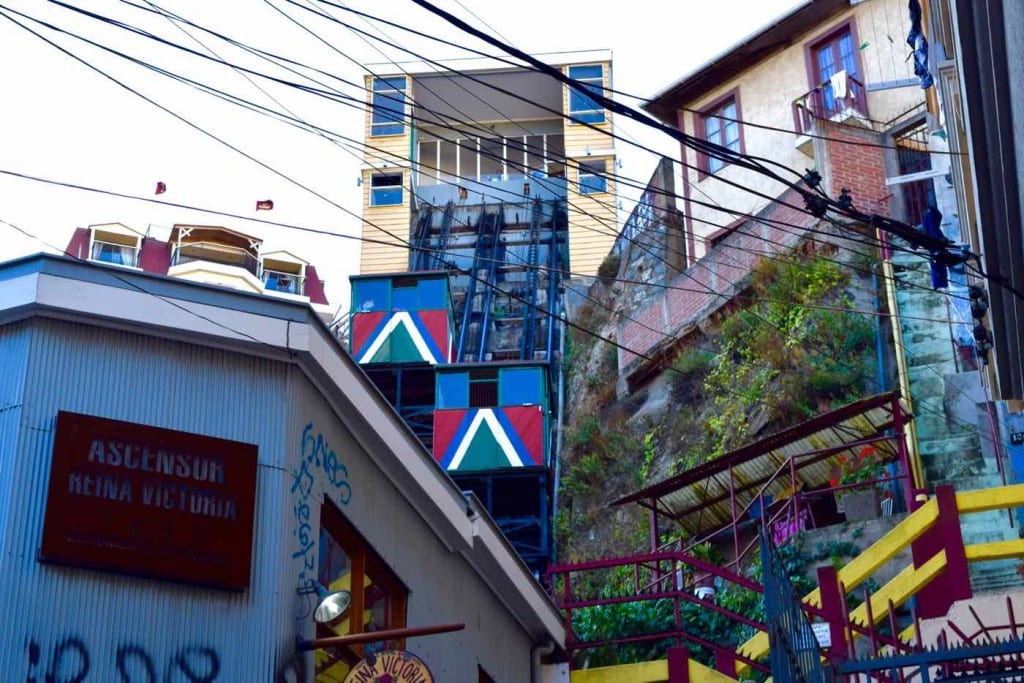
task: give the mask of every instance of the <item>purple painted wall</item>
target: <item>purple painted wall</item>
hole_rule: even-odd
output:
[[[141,269],[146,272],[155,273],[165,275],[168,273],[171,257],[171,244],[150,238],[144,238],[142,244],[140,252],[139,263]]]
[[[74,232],[64,253],[68,256],[79,259],[89,259],[89,229],[78,227]]]
[[[305,293],[309,298],[311,303],[322,304],[329,304],[325,294],[323,281],[319,278],[315,267],[307,264],[306,271]]]

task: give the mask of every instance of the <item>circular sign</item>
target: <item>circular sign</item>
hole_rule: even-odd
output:
[[[369,654],[352,669],[344,679],[344,683],[433,683],[432,675],[424,662],[415,655],[407,651],[393,650],[387,650],[376,653]]]

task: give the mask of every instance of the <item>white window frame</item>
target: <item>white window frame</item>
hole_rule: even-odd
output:
[[[588,161],[578,161],[577,182],[578,190],[581,195],[588,195],[606,193],[608,192],[608,160],[603,159]],[[585,183],[585,179],[591,179],[595,179],[602,184],[601,189],[589,189]],[[603,166],[599,174],[590,170],[585,172],[585,167],[590,166],[596,167],[599,164]]]
[[[571,124],[587,123],[592,124],[602,124],[608,120],[604,108],[594,101],[598,108],[580,109],[573,109],[573,97],[574,93],[580,96],[592,98],[579,89],[567,86],[569,88],[567,106]],[[567,70],[568,77],[584,85],[596,87],[603,93],[605,92],[604,78],[605,74],[605,64],[580,64],[578,65],[570,65]],[[597,66],[601,72],[599,77],[580,77],[574,76],[574,70],[578,70]]]
[[[374,207],[401,206],[404,202],[404,174],[401,170],[396,172],[390,172],[372,173],[370,176],[370,186],[369,188],[370,198],[369,206]],[[375,192],[378,189],[384,190],[395,189],[396,187],[398,191],[398,201],[378,201]],[[376,185],[374,181],[383,181],[391,177],[398,178],[398,184],[389,183]]]
[[[372,78],[370,89],[370,135],[374,137],[397,136],[406,134],[406,125],[405,120],[408,113],[408,79],[403,76],[393,77]],[[395,112],[375,106],[374,100],[378,94],[390,98],[396,99],[401,98],[402,102],[401,121],[394,121],[390,116]],[[387,84],[401,79],[403,83],[403,89],[399,90],[387,87],[378,90],[377,83]],[[378,111],[382,113],[381,120],[377,121]]]

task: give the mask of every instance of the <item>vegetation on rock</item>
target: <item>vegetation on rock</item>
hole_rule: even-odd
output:
[[[638,507],[608,508],[608,503],[641,487],[717,457],[767,433],[774,432],[869,393],[874,375],[875,329],[869,318],[853,310],[852,290],[868,288],[868,279],[852,277],[856,270],[840,263],[835,254],[802,250],[785,258],[763,259],[754,270],[743,293],[726,309],[707,322],[699,336],[689,339],[667,373],[651,382],[641,395],[617,396],[617,348],[579,329],[571,329],[567,365],[570,378],[566,430],[561,459],[560,504],[556,520],[556,539],[560,561],[629,554],[643,548],[647,537],[646,517]],[[602,304],[587,301],[575,318],[579,327],[609,339],[614,336],[615,289],[599,280],[590,294]]]

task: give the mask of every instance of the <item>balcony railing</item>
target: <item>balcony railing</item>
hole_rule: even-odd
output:
[[[119,265],[134,267],[138,267],[138,260],[139,250],[134,247],[95,240],[92,245],[90,257],[92,260]]]
[[[264,269],[262,277],[266,290],[282,292],[299,295],[305,295],[305,278],[297,274]]]
[[[180,265],[188,262],[205,261],[243,268],[257,278],[261,278],[261,266],[259,260],[245,249],[237,247],[215,243],[196,242],[175,246],[172,256],[172,266]]]
[[[824,83],[798,98],[792,104],[795,130],[798,134],[812,133],[815,118],[833,120],[849,112],[857,113],[867,118],[866,90],[862,82],[848,73],[845,77],[845,93],[841,96],[836,95],[836,85],[831,81]]]

